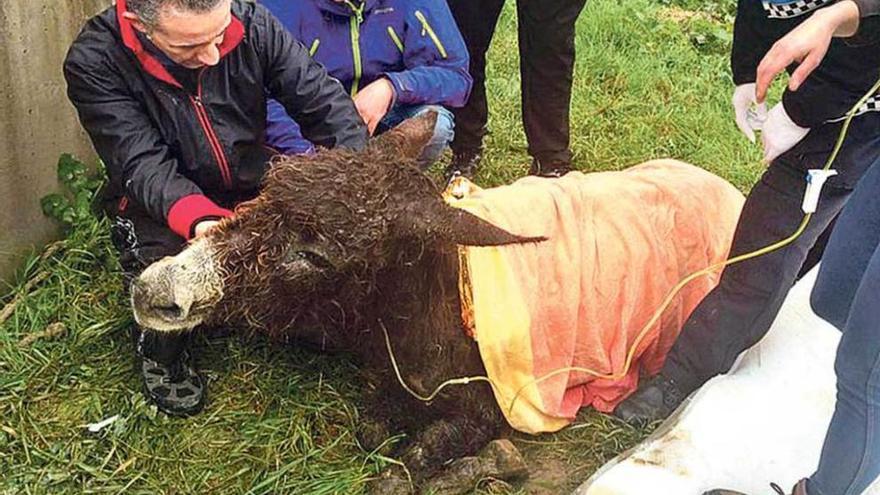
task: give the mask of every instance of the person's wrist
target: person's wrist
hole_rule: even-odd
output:
[[[858,4],[852,0],[843,0],[832,5],[826,8],[821,9],[815,13],[822,21],[821,25],[825,28],[825,35],[836,37],[848,37],[854,35],[858,29],[860,12]]]
[[[397,93],[393,83],[387,76],[384,76],[379,79],[381,81],[386,85],[387,89],[390,93],[389,103],[387,109],[386,107],[386,112],[393,108],[396,102],[397,98]]]

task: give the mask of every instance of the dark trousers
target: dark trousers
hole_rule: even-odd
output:
[[[569,116],[575,54],[575,23],[587,0],[517,0],[518,25],[523,119],[530,155],[542,162],[550,164],[571,162]],[[448,0],[449,6],[466,43],[470,56],[470,72],[474,80],[472,92],[465,108],[454,109],[456,126],[455,138],[450,147],[457,153],[480,150],[487,130],[488,108],[485,82],[486,55],[505,0]]]
[[[826,437],[818,469],[808,481],[809,495],[860,495],[880,474],[880,364],[880,238],[880,161],[876,161],[864,176],[842,213],[832,236],[812,294],[811,303],[816,313],[833,324],[843,332],[837,352],[835,367],[837,378],[838,401]]]
[[[131,283],[147,266],[160,259],[178,254],[186,245],[186,241],[168,228],[168,226],[157,222],[147,215],[145,211],[131,205],[123,212],[111,211],[111,239],[118,252],[120,264],[123,271],[124,287],[127,292]],[[189,337],[189,333],[169,334],[160,334],[139,328],[135,325],[132,334],[138,353],[153,360],[167,365],[175,362],[186,348]]]
[[[843,207],[864,170],[880,155],[880,115],[869,114],[855,118],[834,167],[840,175],[830,179],[823,190],[818,209],[805,231],[794,243],[783,249],[727,268],[718,284],[692,313],[667,358],[662,374],[677,381],[682,388],[690,392],[714,376],[728,371],[739,354],[759,341],[767,332],[815,244]],[[749,194],[735,233],[730,256],[747,253],[774,243],[793,234],[804,219],[801,204],[806,185],[805,174],[807,169],[822,168],[838,136],[841,124],[826,124],[811,131],[801,143],[775,160]],[[819,255],[813,250],[812,259]]]

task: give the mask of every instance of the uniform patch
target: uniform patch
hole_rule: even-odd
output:
[[[781,19],[785,19],[794,18],[806,14],[824,6],[834,2],[836,0],[801,0],[785,2],[763,0],[762,3],[765,10],[770,18]]]
[[[857,116],[871,112],[880,111],[880,95],[875,94],[868,99],[858,110],[854,116]],[[829,123],[838,122],[845,120],[848,116],[844,115],[839,118],[828,120]]]

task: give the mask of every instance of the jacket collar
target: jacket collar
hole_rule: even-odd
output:
[[[317,3],[320,10],[334,14],[347,17],[350,17],[355,14],[349,4],[345,2],[338,2],[334,0],[315,0]],[[364,6],[363,11],[364,15],[374,9],[380,2],[380,0],[363,0]],[[354,0],[348,0],[352,3],[358,3]]]
[[[147,73],[160,80],[178,88],[184,88],[170,73],[162,63],[146,49],[137,36],[136,31],[129,20],[122,15],[127,11],[126,0],[117,0],[116,7],[116,12],[123,44],[134,53],[141,65]],[[234,14],[231,23],[225,34],[223,43],[219,46],[221,59],[232,51],[244,40],[244,25]]]

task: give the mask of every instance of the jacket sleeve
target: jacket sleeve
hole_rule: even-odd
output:
[[[407,12],[406,31],[402,40],[404,63],[406,70],[384,74],[391,82],[395,90],[397,103],[410,105],[417,104],[441,104],[453,107],[461,107],[467,102],[473,82],[468,70],[469,60],[467,49],[446,2],[433,0],[428,2],[412,2],[417,7]]]
[[[873,16],[880,14],[880,0],[854,0],[859,9],[860,17],[863,18]]]
[[[756,70],[761,58],[769,49],[771,45],[762,39],[758,31],[758,23],[764,21],[755,15],[751,4],[757,4],[756,0],[738,0],[737,14],[734,23],[734,33],[731,56],[731,66],[734,83],[738,85],[756,82]]]
[[[104,56],[96,51],[81,52],[75,44],[63,66],[68,88],[68,96],[78,112],[81,123],[89,135],[98,154],[104,162],[111,180],[124,185],[124,191],[129,200],[143,206],[152,218],[167,223],[172,230],[182,237],[191,239],[194,227],[199,221],[230,216],[231,212],[216,205],[203,194],[198,186],[178,172],[178,161],[172,154],[140,102],[129,93],[127,85],[113,68],[103,64]]]
[[[880,58],[878,54],[880,37],[878,31],[877,16],[880,5],[880,0],[859,0],[855,2],[859,8],[861,18],[858,32],[855,37],[845,38],[834,38],[823,61],[819,65],[794,93],[787,89],[783,95],[783,102],[786,110],[793,122],[803,127],[810,128],[845,116],[851,109],[877,81]]]
[[[265,83],[270,95],[280,103],[291,117],[300,125],[303,136],[314,144],[330,148],[338,146],[356,150],[364,149],[367,142],[367,130],[352,101],[339,81],[329,76],[325,69],[310,57],[306,48],[298,41],[261,5],[256,5],[262,40],[258,40],[263,59],[265,74]]]
[[[731,66],[734,83],[738,85],[755,82],[757,68],[761,60],[776,41],[795,25],[792,21],[776,19],[772,20],[767,17],[759,0],[739,0],[734,26],[734,33],[731,56]]]
[[[847,82],[845,74],[828,71],[815,70],[801,85],[797,91],[785,90],[782,100],[786,111],[793,122],[802,127],[809,128],[818,126],[830,120],[844,116],[861,97],[870,85],[858,84],[852,84],[852,80]],[[863,74],[856,74],[856,80],[863,80]]]
[[[859,10],[860,20],[858,32],[846,41],[853,45],[865,45],[877,43],[880,39],[880,0],[854,0]]]

